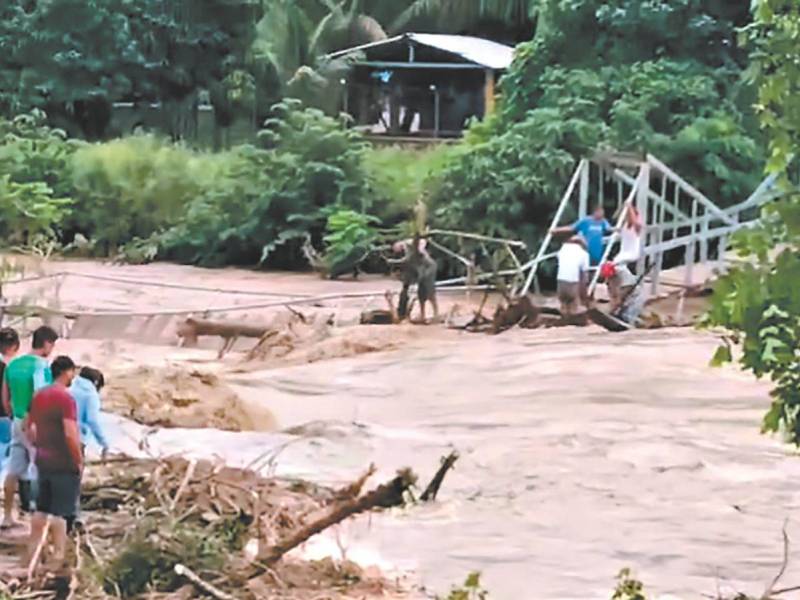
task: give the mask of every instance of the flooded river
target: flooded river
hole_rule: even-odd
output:
[[[443,593],[473,570],[481,570],[493,598],[500,600],[609,598],[618,570],[629,565],[654,593],[689,598],[734,589],[760,595],[779,569],[782,552],[781,530],[786,518],[796,518],[800,504],[800,459],[776,440],[759,435],[759,422],[768,405],[768,386],[732,369],[716,370],[706,366],[716,344],[713,337],[686,329],[612,334],[591,328],[538,331],[513,331],[496,337],[449,333],[412,340],[393,352],[223,375],[246,401],[270,408],[284,433],[229,433],[210,430],[161,430],[149,438],[151,452],[179,452],[200,457],[215,456],[243,466],[272,451],[271,469],[280,474],[331,483],[351,481],[372,461],[380,468],[376,482],[409,465],[426,481],[436,471],[440,457],[454,447],[462,454],[455,471],[447,476],[437,504],[357,519],[307,546],[307,554],[345,550],[348,557],[399,571],[409,571],[432,592]],[[106,352],[107,360],[155,363],[176,358],[119,344]],[[111,416],[120,448],[135,452],[141,429]],[[796,543],[785,585],[800,584],[800,527],[795,520],[787,528]],[[149,277],[166,268],[171,281],[181,281],[178,267],[152,266],[113,272]],[[231,282],[232,272],[192,272],[193,283]],[[259,275],[242,277],[255,289]]]
[[[774,441],[759,435],[758,426],[767,401],[766,387],[732,370],[712,370],[706,366],[715,340],[685,329],[617,335],[579,329],[554,332],[513,332],[497,337],[472,336],[388,353],[244,375],[231,380],[243,396],[269,405],[283,427],[301,427],[307,438],[258,434],[162,434],[166,448],[222,455],[246,465],[266,449],[294,440],[277,458],[278,472],[331,482],[351,479],[372,461],[387,478],[395,468],[411,465],[427,480],[448,448],[458,448],[462,458],[445,482],[438,505],[362,520],[339,531],[339,541],[353,557],[415,571],[428,588],[441,592],[473,570],[481,570],[494,599],[565,599],[607,598],[617,570],[630,565],[654,591],[690,599],[715,591],[717,584],[760,594],[777,571],[782,552],[781,527],[800,505],[800,460]],[[800,540],[800,528],[790,524],[790,531]]]

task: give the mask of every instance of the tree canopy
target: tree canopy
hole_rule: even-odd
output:
[[[764,419],[764,429],[771,432],[783,430],[793,443],[800,445],[800,303],[800,290],[796,283],[800,277],[800,191],[796,177],[795,152],[800,143],[800,69],[798,65],[798,37],[800,33],[800,0],[758,0],[755,4],[754,22],[741,31],[741,40],[751,51],[752,62],[747,74],[758,87],[757,111],[769,142],[768,171],[782,177],[779,198],[764,210],[761,227],[741,234],[737,241],[737,250],[748,261],[720,281],[716,289],[714,306],[706,324],[725,328],[730,335],[715,357],[717,363],[731,361],[734,354],[733,347],[740,343],[739,363],[759,377],[768,376],[774,384],[772,407]]]

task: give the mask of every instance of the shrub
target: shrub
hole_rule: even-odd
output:
[[[220,170],[226,156],[197,153],[181,146],[172,144],[152,136],[142,135],[104,143],[83,146],[73,155],[70,166],[76,204],[71,224],[73,228],[105,246],[108,251],[135,238],[145,238],[177,221],[191,201],[200,194],[206,186],[212,183]]]
[[[363,211],[369,203],[363,161],[366,144],[358,134],[342,128],[339,122],[314,109],[303,109],[298,101],[288,100],[273,107],[274,117],[266,122],[266,127],[259,135],[260,147],[241,146],[228,153],[224,166],[190,203],[177,223],[162,238],[166,256],[183,261],[208,265],[269,263],[275,266],[297,266],[300,262],[299,241],[309,235],[317,241],[321,239],[330,207],[337,206]]]
[[[367,153],[364,158],[364,167],[370,188],[371,210],[385,225],[393,225],[408,218],[418,200],[424,194],[435,195],[440,185],[441,174],[450,156],[457,152],[456,148],[444,145],[421,149],[407,149],[394,147],[376,148]]]

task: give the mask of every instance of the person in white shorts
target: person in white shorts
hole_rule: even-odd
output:
[[[590,259],[586,247],[586,243],[581,236],[576,235],[564,243],[558,254],[557,292],[563,316],[570,316],[577,313],[580,302],[588,306],[587,289],[588,272],[590,267]]]

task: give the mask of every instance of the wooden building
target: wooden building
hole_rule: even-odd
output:
[[[407,137],[459,137],[472,117],[480,119],[493,110],[496,83],[500,75],[512,63],[514,48],[485,39],[464,36],[409,33],[384,40],[347,49],[328,55],[328,59],[352,59],[351,68],[341,83],[344,87],[342,110],[351,116],[356,127],[370,134]]]

